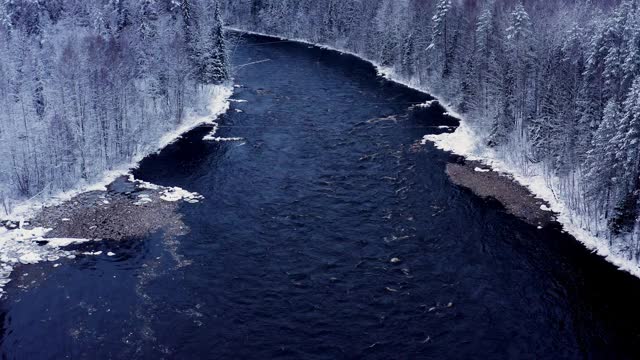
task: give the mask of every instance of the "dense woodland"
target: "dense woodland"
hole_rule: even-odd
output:
[[[602,238],[615,253],[634,261],[639,260],[638,226],[640,143],[640,0],[485,0],[227,0],[225,10],[226,23],[234,27],[325,44],[353,52],[392,70],[397,78],[427,90],[449,103],[468,120],[485,146],[490,147],[520,171],[533,174],[542,173],[559,198],[570,207],[574,219],[582,222],[581,226]]]
[[[6,212],[11,206],[11,199],[21,199],[68,189],[83,181],[91,182],[105,171],[126,163],[149,152],[162,135],[176,128],[190,108],[200,106],[205,100],[199,95],[227,79],[228,71],[220,12],[216,2],[203,0],[0,0],[0,146],[0,200]]]

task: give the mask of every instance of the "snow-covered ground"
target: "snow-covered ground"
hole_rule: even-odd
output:
[[[219,125],[217,121],[212,123],[213,127],[209,134],[203,137],[203,140],[206,141],[225,142],[230,141],[240,141],[244,140],[243,138],[239,137],[222,137],[216,136],[220,126]],[[235,101],[232,98],[231,101]],[[236,102],[241,102],[237,100],[236,100]],[[236,109],[237,112],[240,109]]]
[[[10,276],[13,271],[15,266],[19,264],[33,264],[47,261],[54,262],[64,258],[71,259],[75,258],[75,252],[63,250],[61,248],[69,245],[83,243],[91,241],[87,239],[75,239],[59,238],[45,239],[43,238],[50,229],[41,228],[8,230],[4,227],[0,227],[0,295],[4,294],[4,286],[10,282]]]
[[[137,185],[140,189],[159,190],[161,191],[160,200],[171,202],[184,201],[190,203],[197,203],[204,198],[203,196],[195,192],[191,192],[179,187],[168,187],[157,185],[152,183],[137,179],[132,174],[128,174],[128,181]],[[147,194],[143,194],[139,196],[138,202],[143,203],[151,202],[150,196]]]
[[[426,136],[422,141],[424,145],[428,142],[434,143],[436,147],[465,157],[470,160],[476,160],[489,166],[495,171],[510,175],[516,182],[529,189],[532,193],[550,204],[549,210],[557,213],[557,221],[563,225],[564,229],[589,249],[600,255],[623,271],[627,271],[636,277],[640,277],[640,268],[636,262],[614,252],[609,246],[609,241],[604,238],[600,238],[581,226],[585,221],[571,212],[569,206],[557,196],[548,183],[554,183],[543,176],[543,171],[532,166],[528,170],[526,174],[510,161],[502,158],[494,151],[478,140],[483,138],[476,129],[472,128],[469,121],[453,110],[451,106],[441,99],[430,89],[402,77],[389,67],[383,67],[378,63],[351,51],[322,44],[315,44],[304,39],[290,38],[231,27],[227,29],[244,33],[271,37],[286,41],[298,42],[337,52],[354,56],[370,63],[377,69],[379,75],[389,80],[435,97],[446,110],[445,115],[460,119],[460,126],[452,133]],[[419,106],[428,107],[435,103],[433,100]]]

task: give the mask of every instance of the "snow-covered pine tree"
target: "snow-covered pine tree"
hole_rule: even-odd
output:
[[[110,5],[115,25],[115,29],[112,29],[115,35],[118,36],[127,26],[131,25],[131,22],[129,10],[124,0],[111,0]]]
[[[158,27],[157,23],[158,17],[158,6],[155,0],[140,0],[138,4],[138,13],[139,29],[142,39],[150,39],[155,38],[158,34]]]
[[[203,42],[208,45],[202,52],[203,57],[202,62],[202,77],[201,81],[205,84],[218,84],[229,78],[228,66],[226,56],[226,47],[224,38],[220,8],[216,1],[212,23],[209,32],[207,41]]]
[[[38,117],[42,120],[45,114],[46,106],[46,102],[44,94],[44,82],[43,84],[44,71],[42,63],[39,56],[40,52],[41,51],[35,50],[33,58],[31,59],[32,63],[31,70],[32,68],[32,98],[34,110]]]
[[[530,159],[534,162],[546,161],[550,166],[555,167],[554,155],[560,152],[562,145],[562,121],[558,118],[559,112],[558,102],[560,99],[556,97],[555,75],[554,69],[555,65],[550,59],[543,65],[542,76],[549,81],[539,89],[540,100],[538,113],[527,126],[528,138],[532,146]]]
[[[585,167],[585,182],[587,189],[587,195],[591,201],[595,201],[594,210],[604,213],[602,215],[607,219],[610,207],[610,203],[615,182],[617,177],[616,173],[619,169],[615,166],[618,149],[614,140],[620,119],[621,113],[620,105],[612,98],[605,107],[603,119],[593,137],[591,148],[588,152]]]
[[[476,62],[470,57],[464,65],[463,64],[462,76],[460,80],[460,90],[461,94],[458,106],[459,111],[464,114],[469,113],[472,109],[476,109],[478,106],[478,86],[474,79],[477,72]]]
[[[519,1],[511,14],[511,20],[510,25],[506,30],[506,42],[509,47],[509,52],[511,64],[513,69],[514,85],[514,102],[513,106],[516,122],[516,131],[519,137],[523,137],[526,126],[525,121],[530,114],[528,112],[528,93],[530,88],[528,83],[531,77],[531,68],[533,60],[533,53],[531,45],[531,39],[533,31],[531,20],[528,13],[523,5],[522,1]]]
[[[489,147],[495,147],[503,145],[507,143],[511,134],[515,130],[516,124],[515,111],[513,105],[515,103],[514,98],[515,78],[512,67],[509,63],[505,63],[504,72],[501,76],[500,80],[499,97],[496,99],[498,103],[498,108],[492,120],[490,136],[487,143]]]
[[[520,47],[515,50],[527,51],[525,44],[520,44],[520,42],[526,42],[530,37],[532,33],[532,26],[530,17],[523,4],[522,1],[518,1],[511,15],[511,21],[510,26],[506,29],[507,35],[507,39],[512,41],[515,46]]]
[[[494,13],[495,1],[487,1],[484,5],[478,18],[476,24],[476,51],[480,54],[488,57],[495,28],[495,18]]]
[[[478,112],[478,116],[491,118],[498,112],[498,108],[493,100],[500,94],[499,89],[501,88],[500,79],[503,71],[501,59],[504,53],[503,47],[501,41],[502,36],[499,26],[497,12],[494,1],[489,1],[484,6],[476,23],[475,34],[475,47],[473,56],[475,67],[475,84],[477,88],[477,106],[474,110]]]
[[[324,27],[323,25],[324,30],[323,35],[324,39],[333,40],[337,40],[338,28],[338,20],[339,15],[337,12],[337,5],[335,0],[328,0],[327,9],[326,14],[323,19]]]
[[[7,0],[2,0],[4,1],[0,1],[0,26],[4,27],[6,30],[10,30],[13,26],[11,19],[11,15],[7,6]]]
[[[632,190],[638,183],[638,176],[640,167],[640,75],[635,78],[624,102],[622,112],[621,126],[619,128],[619,135],[617,139],[620,147],[619,156],[621,174],[623,183],[627,190]]]
[[[617,42],[619,41],[614,41],[617,43],[611,43],[604,60],[604,69],[603,73],[604,85],[603,93],[604,97],[603,100],[615,99],[617,101],[623,100],[619,97],[623,94],[620,90],[622,74],[621,50]]]
[[[618,201],[610,220],[609,225],[614,234],[618,234],[630,232],[638,220],[638,214],[640,195],[640,181],[639,177],[640,171],[640,75],[634,79],[630,90],[624,102],[621,114],[622,118],[613,142],[618,146],[615,163],[616,173],[619,177],[617,183]]]
[[[6,29],[10,30],[15,28],[16,23],[16,19],[20,18],[22,11],[22,5],[14,0],[2,0],[0,3],[0,20]]]
[[[142,0],[137,3],[137,14],[139,43],[138,50],[138,77],[145,78],[150,72],[153,61],[153,54],[155,50],[156,38],[158,35],[157,23],[158,15],[157,5],[155,0]]]
[[[411,32],[409,35],[404,38],[402,45],[402,51],[401,55],[400,68],[403,75],[410,79],[415,75],[414,67],[416,62],[415,55],[415,45],[414,36]]]
[[[200,61],[202,57],[200,39],[200,26],[198,17],[192,4],[192,0],[180,0],[179,5],[180,15],[181,13],[183,32],[189,59],[191,62],[192,69],[191,76],[197,79],[202,77],[200,72],[202,67]]]
[[[432,32],[431,43],[428,48],[435,54],[435,64],[441,74],[448,74],[450,67],[449,60],[451,31],[449,27],[450,18],[452,14],[453,5],[451,0],[439,0],[436,6],[435,12],[432,18]]]
[[[622,89],[625,90],[631,86],[635,76],[640,75],[640,6],[637,1],[629,7],[629,13],[623,32],[623,46],[622,57],[623,62],[621,66],[622,72]]]
[[[622,61],[625,56],[623,48],[625,30],[628,25],[628,14],[631,9],[631,2],[636,0],[624,0],[621,5],[616,11],[614,16],[610,19],[603,31],[602,39],[601,52],[604,56],[603,81],[603,99],[605,102],[614,97],[618,101],[622,101],[624,95],[621,87],[623,75],[622,66]]]
[[[338,14],[341,16],[337,16],[337,38],[341,40],[349,37],[350,34],[354,31],[358,31],[358,25],[355,21],[358,17],[358,9],[361,5],[359,0],[352,0],[350,1],[343,1],[336,4],[338,8]]]

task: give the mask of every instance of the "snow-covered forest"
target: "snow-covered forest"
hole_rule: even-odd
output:
[[[225,10],[226,22],[233,27],[324,44],[355,53],[388,69],[394,78],[426,90],[438,96],[464,117],[481,144],[521,173],[543,177],[550,188],[571,213],[570,218],[601,241],[618,256],[637,263],[640,253],[638,217],[640,146],[640,2],[636,0],[489,0],[485,1],[463,0],[227,0]]]
[[[12,202],[39,195],[68,190],[79,184],[94,181],[105,172],[149,153],[164,134],[177,128],[188,112],[206,105],[209,96],[229,77],[220,12],[216,2],[201,0],[1,0],[0,5],[0,149],[3,160],[0,164],[0,198],[5,212],[10,210]]]

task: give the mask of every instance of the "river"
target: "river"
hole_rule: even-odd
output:
[[[168,241],[161,233],[120,242],[102,241],[91,249],[115,252],[116,256],[80,256],[53,269],[50,262],[20,267],[1,304],[3,358],[12,359],[160,359],[219,358],[223,359],[452,358],[638,358],[640,335],[640,282],[603,261],[554,226],[540,230],[506,213],[498,203],[481,199],[451,183],[443,170],[452,157],[430,145],[418,145],[425,134],[445,131],[438,127],[455,125],[455,120],[415,106],[432,98],[376,76],[374,67],[351,56],[265,37],[245,36],[233,54],[237,87],[231,109],[220,121],[219,136],[243,138],[238,141],[202,142],[210,128],[197,128],[157,155],[147,158],[135,172],[136,178],[162,185],[178,186],[204,195],[202,203],[181,205],[180,212],[190,233]]]

